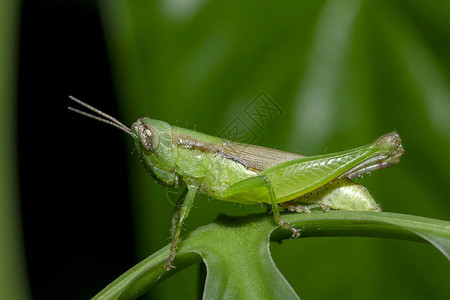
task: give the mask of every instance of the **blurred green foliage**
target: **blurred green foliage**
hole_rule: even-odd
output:
[[[447,184],[450,180],[450,88],[449,81],[450,59],[450,3],[446,1],[364,1],[360,0],[263,2],[257,1],[151,1],[101,1],[102,13],[122,114],[120,119],[127,124],[142,116],[160,119],[181,127],[192,128],[216,136],[240,116],[258,138],[253,143],[308,155],[339,151],[364,144],[384,133],[397,130],[403,139],[406,152],[399,166],[378,172],[362,181],[385,210],[448,220],[449,213]],[[321,238],[290,241],[271,246],[275,262],[300,297],[319,299],[336,298],[356,299],[403,298],[415,299],[438,298],[450,293],[448,261],[432,246],[401,241],[363,238]],[[130,182],[133,194],[139,257],[143,258],[168,243],[172,203],[167,198],[168,190],[152,181],[135,157],[130,157]],[[264,211],[258,207],[247,207],[225,203],[201,197],[187,221],[188,230],[209,222],[219,213],[238,215]],[[151,296],[163,299],[192,298],[198,295],[197,268],[192,268],[176,275],[151,292]],[[262,90],[285,112],[280,117],[274,116],[261,128],[245,115],[245,109]]]
[[[24,257],[20,232],[18,195],[17,191],[18,181],[15,165],[17,158],[16,154],[15,118],[14,110],[16,69],[16,53],[18,46],[17,40],[19,1],[0,1],[0,117],[0,141],[2,141],[0,148],[0,269],[0,299],[27,299],[29,294],[25,272]]]

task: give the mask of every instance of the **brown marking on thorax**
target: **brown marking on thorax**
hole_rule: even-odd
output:
[[[189,149],[196,150],[200,151],[204,153],[209,153],[214,154],[218,152],[218,149],[222,146],[219,144],[214,144],[206,143],[199,141],[195,139],[190,136],[184,135],[173,135],[173,143],[179,147],[185,149]]]
[[[186,135],[173,135],[173,140],[174,144],[181,148],[186,149],[198,150],[203,153],[208,153],[221,156],[223,158],[232,160],[245,166],[246,168],[259,173],[266,169],[274,166],[280,163],[304,157],[304,156],[297,154],[270,148],[247,144],[238,143],[227,141],[224,143],[205,143]]]

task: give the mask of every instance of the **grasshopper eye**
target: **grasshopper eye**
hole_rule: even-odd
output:
[[[141,121],[135,128],[140,140],[140,141],[142,145],[146,150],[150,152],[154,152],[158,146],[159,141],[159,137],[158,133],[154,128],[152,125],[145,123]]]

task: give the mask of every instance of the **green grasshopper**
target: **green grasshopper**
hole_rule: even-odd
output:
[[[165,266],[166,271],[176,267],[171,264],[175,258],[179,238],[183,224],[193,206],[196,193],[199,192],[220,200],[252,205],[268,204],[271,208],[275,222],[281,227],[292,231],[292,238],[299,237],[301,231],[282,219],[280,215],[279,204],[286,210],[300,212],[309,212],[311,208],[320,207],[325,211],[333,209],[368,211],[380,211],[380,208],[366,189],[350,179],[373,171],[398,164],[404,152],[400,137],[394,132],[383,135],[374,142],[364,146],[341,152],[307,157],[292,153],[258,146],[234,142],[225,139],[170,125],[165,122],[148,118],[140,118],[129,128],[114,118],[91,106],[69,95],[69,98],[104,118],[69,107],[73,111],[116,127],[133,137],[139,156],[147,171],[161,184],[174,187],[185,186],[187,187],[174,209],[172,219],[170,255]]]

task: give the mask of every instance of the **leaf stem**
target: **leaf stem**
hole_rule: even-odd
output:
[[[155,284],[191,265],[199,262],[204,258],[208,268],[208,259],[215,255],[220,238],[233,235],[234,239],[229,239],[226,243],[243,243],[239,238],[247,239],[251,237],[267,244],[268,240],[277,241],[290,238],[291,232],[277,227],[272,217],[265,214],[259,214],[242,217],[233,217],[221,215],[212,223],[198,228],[182,238],[177,256],[174,262],[177,268],[169,272],[164,271],[163,267],[169,255],[169,244],[131,268],[99,293],[92,299],[135,299],[147,291]],[[450,222],[427,218],[394,213],[373,212],[332,211],[327,213],[317,212],[306,214],[288,214],[283,216],[284,219],[302,230],[302,235],[298,240],[309,237],[333,236],[364,237],[376,237],[391,238],[431,243],[449,258],[450,254]],[[208,272],[215,271],[210,268]]]

